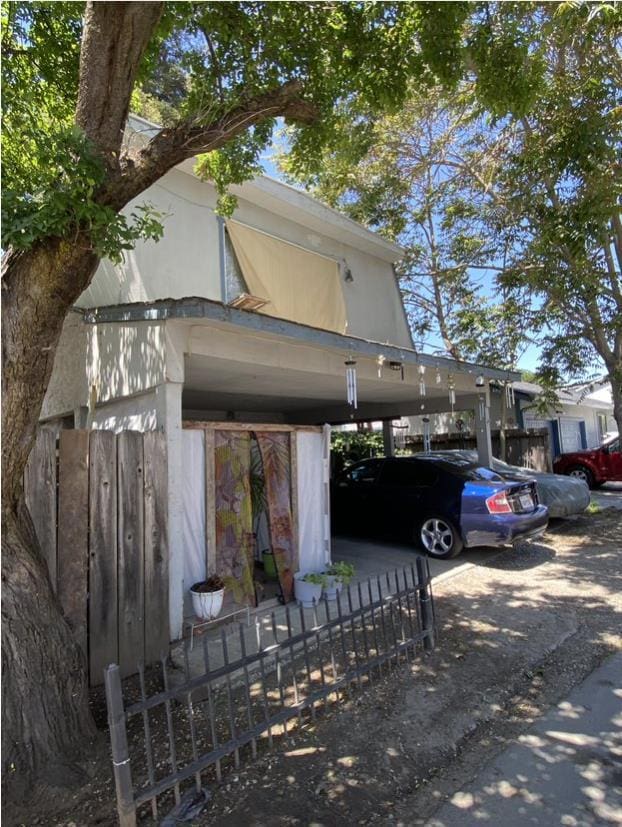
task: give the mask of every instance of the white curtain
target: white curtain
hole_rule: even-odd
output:
[[[300,571],[321,571],[330,560],[330,551],[327,547],[325,534],[326,488],[324,481],[324,433],[302,431],[298,431],[296,437],[297,461],[298,526],[299,538],[299,561]]]
[[[206,513],[205,508],[206,486],[206,468],[204,442],[204,431],[188,429],[182,431],[182,464],[183,486],[182,494],[183,508],[183,516],[182,533],[184,553],[184,599],[186,611],[189,610],[190,603],[189,588],[196,582],[206,578]]]

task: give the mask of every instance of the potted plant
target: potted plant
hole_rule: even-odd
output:
[[[344,585],[348,585],[354,576],[355,570],[354,565],[344,562],[334,562],[324,573],[326,580],[324,591],[327,600],[335,600],[337,596],[337,592],[341,590]]]
[[[262,553],[262,558],[264,573],[266,579],[272,581],[278,580],[278,573],[275,560],[274,555],[271,551],[265,550]]]
[[[196,616],[204,620],[211,620],[217,617],[222,608],[225,586],[224,582],[218,575],[213,575],[203,581],[196,582],[190,589],[190,592],[192,597],[193,609]]]
[[[297,572],[294,576],[294,587],[296,599],[301,603],[304,608],[311,608],[319,603],[322,595],[322,590],[326,582],[326,578],[324,574],[315,572]]]

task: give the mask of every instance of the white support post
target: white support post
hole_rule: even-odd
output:
[[[476,439],[479,463],[483,466],[490,467],[493,458],[492,447],[490,421],[490,407],[489,392],[487,391],[478,395],[478,402],[475,408],[475,419]]]
[[[156,387],[157,428],[164,431],[166,436],[168,475],[167,485],[168,491],[169,585],[169,609],[170,639],[175,640],[181,638],[183,622],[183,583],[184,553],[182,537],[183,519],[183,505],[182,492],[183,488],[181,454],[182,408],[182,396],[183,382],[166,382]]]
[[[394,437],[393,432],[392,421],[383,421],[382,426],[383,430],[383,434],[384,456],[389,457],[394,456],[395,452]]]

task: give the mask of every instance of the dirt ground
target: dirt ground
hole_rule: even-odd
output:
[[[361,692],[353,691],[347,700],[301,728],[287,744],[277,742],[273,751],[261,750],[259,759],[227,774],[196,825],[236,826],[377,824],[424,825],[443,802],[478,773],[481,767],[622,645],[622,514],[612,508],[603,512],[554,523],[542,540],[502,553],[438,584],[434,591],[439,632],[436,651],[391,671]],[[78,790],[40,789],[25,797],[23,808],[5,810],[6,825],[111,825],[116,823],[107,741],[103,736],[87,769],[89,778]]]

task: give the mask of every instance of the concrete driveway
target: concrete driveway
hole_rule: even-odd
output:
[[[332,536],[332,559],[353,564],[356,570],[355,583],[397,569],[401,569],[412,564],[417,556],[425,556],[410,545],[381,541],[372,541],[358,537]],[[437,560],[429,558],[431,575],[435,581],[461,573],[474,564],[485,563],[499,553],[503,553],[503,549],[495,548],[466,549],[456,558],[449,560]]]

